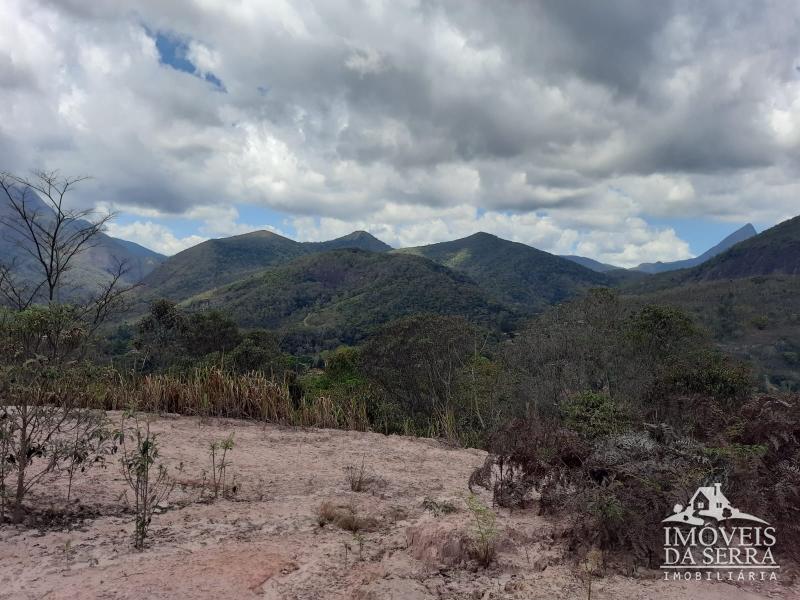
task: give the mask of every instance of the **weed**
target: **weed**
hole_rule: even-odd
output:
[[[349,486],[351,491],[358,492],[366,491],[370,485],[375,481],[375,478],[369,474],[365,465],[365,459],[363,456],[360,466],[352,465],[347,465],[344,469]]]
[[[72,544],[72,539],[67,539],[64,543],[62,550],[63,557],[66,564],[69,565],[76,552]]]
[[[585,575],[586,586],[587,590],[587,600],[591,600],[592,594],[592,587],[593,579],[600,571],[603,562],[602,551],[596,548],[594,548],[588,552],[582,564],[582,569]]]
[[[227,469],[230,465],[230,461],[227,460],[227,453],[234,448],[233,432],[228,437],[220,441],[215,441],[210,444],[210,449],[209,454],[211,461],[212,492],[215,501],[220,493],[225,497],[226,491],[226,473]]]
[[[496,540],[498,533],[495,522],[495,514],[486,506],[474,494],[470,494],[466,501],[467,507],[472,516],[473,521],[472,538],[472,549],[473,555],[481,565],[487,566],[494,561],[496,554]]]
[[[359,554],[359,560],[363,562],[363,548],[365,543],[365,539],[363,535],[358,531],[353,531],[353,537],[354,541],[357,545]]]

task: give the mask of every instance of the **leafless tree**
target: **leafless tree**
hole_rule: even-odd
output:
[[[35,294],[41,289],[45,289],[49,303],[57,300],[58,290],[64,276],[73,266],[73,259],[80,253],[96,243],[96,235],[102,231],[113,215],[98,215],[94,211],[68,209],[64,203],[65,196],[88,177],[63,177],[56,171],[35,171],[30,179],[5,172],[0,172],[0,187],[10,208],[8,216],[0,214],[0,222],[16,235],[23,250],[30,255],[40,269],[43,277],[40,285],[25,293],[11,292],[18,305],[21,299],[28,298],[27,305],[31,303]],[[3,283],[13,289],[14,285],[7,266],[1,274]],[[44,206],[35,199],[36,194],[43,201]]]

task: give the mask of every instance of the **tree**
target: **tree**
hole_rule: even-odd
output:
[[[161,299],[151,303],[149,313],[138,322],[137,329],[137,336],[134,342],[134,347],[141,356],[140,361],[140,368],[145,371],[159,369],[171,364],[184,353],[181,345],[183,333],[186,327],[186,317],[173,301]]]
[[[422,424],[434,424],[438,433],[453,439],[458,437],[457,414],[472,414],[471,394],[465,392],[464,380],[473,372],[470,368],[471,362],[484,348],[487,336],[462,317],[429,315],[421,315],[397,320],[381,328],[367,341],[361,353],[362,367],[367,376],[378,384],[389,397],[399,404],[401,413]]]
[[[504,347],[504,359],[510,373],[513,402],[517,416],[553,416],[582,394],[596,394],[595,398],[606,398],[610,405],[623,412],[630,409],[644,420],[665,421],[679,428],[691,426],[687,405],[693,404],[693,395],[709,395],[735,403],[749,390],[750,376],[741,366],[723,358],[706,335],[687,314],[676,308],[653,305],[637,306],[622,301],[615,293],[608,290],[594,290],[584,298],[555,307],[534,320]]]
[[[42,289],[49,303],[57,300],[58,291],[65,275],[73,266],[73,259],[83,251],[92,246],[113,215],[94,216],[93,210],[69,210],[64,204],[65,195],[88,177],[61,177],[57,171],[36,171],[30,179],[5,172],[0,173],[0,187],[10,210],[0,213],[0,224],[5,225],[20,242],[21,247],[33,260],[43,277],[35,284],[21,286],[12,278],[12,265],[4,265],[0,271],[0,281],[4,295],[20,308],[24,308],[33,303]]]
[[[103,432],[103,415],[85,408],[87,374],[82,362],[98,329],[111,314],[123,307],[126,288],[119,285],[126,266],[120,263],[108,282],[80,304],[61,304],[58,291],[78,255],[92,245],[110,216],[92,219],[90,211],[72,211],[63,206],[65,197],[83,178],[68,178],[40,171],[30,179],[0,172],[0,197],[5,196],[6,206],[0,213],[0,220],[31,259],[32,266],[20,277],[14,270],[14,265],[4,265],[0,271],[0,291],[10,308],[0,310],[0,373],[3,384],[0,399],[0,417],[4,421],[3,444],[8,451],[2,471],[4,500],[7,489],[5,479],[14,476],[12,520],[19,523],[24,517],[23,502],[30,490],[48,474],[62,471],[73,474],[76,457],[84,464],[91,464],[90,455],[100,455],[106,436]]]
[[[614,396],[620,386],[628,385],[628,376],[625,370],[625,359],[618,343],[624,320],[629,311],[621,302],[616,294],[606,289],[591,290],[584,298],[554,307],[529,323],[503,349],[504,360],[512,380],[512,396],[519,416],[538,416],[555,413],[560,404],[575,394],[586,390],[605,391]]]
[[[158,435],[151,431],[149,420],[142,422],[134,411],[128,411],[124,414],[120,428],[115,435],[121,446],[121,461],[123,477],[134,495],[134,500],[130,502],[135,512],[134,547],[139,551],[143,550],[154,512],[160,503],[166,502],[174,487],[174,482],[169,478],[166,467],[159,460],[159,444]],[[133,425],[127,425],[129,419],[133,419]]]
[[[184,345],[188,354],[197,357],[204,356],[213,352],[229,352],[239,344],[241,337],[236,323],[228,316],[217,310],[210,310],[192,314],[188,319],[187,325],[184,334]]]
[[[231,352],[227,363],[236,373],[244,373],[260,371],[274,378],[280,378],[289,367],[289,363],[280,348],[277,336],[271,332],[264,330],[254,330],[244,334],[241,341]]]

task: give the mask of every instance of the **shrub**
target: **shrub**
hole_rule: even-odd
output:
[[[545,513],[568,515],[573,519],[569,534],[573,547],[590,548],[627,552],[648,565],[655,556],[661,542],[659,529],[653,525],[663,519],[672,505],[700,483],[720,472],[696,442],[673,435],[664,435],[659,427],[652,433],[630,431],[589,439],[552,421],[518,420],[499,430],[493,437],[491,459],[501,473],[491,487],[496,501],[501,506],[523,505],[529,489],[540,491],[539,509]]]
[[[86,376],[75,366],[51,366],[48,361],[31,359],[23,365],[8,367],[1,372],[4,383],[3,398],[0,407],[0,447],[3,451],[0,466],[0,520],[4,520],[7,503],[12,505],[12,521],[19,523],[25,518],[24,503],[29,493],[46,478],[64,475],[68,477],[68,496],[75,473],[85,470],[103,459],[109,437],[104,412],[86,408]]]
[[[146,419],[143,423],[134,413],[130,412],[125,414],[116,436],[122,447],[121,460],[123,477],[134,494],[132,505],[135,517],[134,546],[137,550],[143,550],[154,510],[161,503],[166,501],[175,485],[169,478],[166,467],[159,462],[159,449],[157,435],[150,430],[150,422]],[[133,425],[126,425],[132,417]]]
[[[457,512],[457,509],[455,505],[448,501],[440,501],[426,497],[423,501],[422,505],[423,509],[430,511],[433,515],[437,517]]]
[[[741,413],[730,418],[733,422],[728,428],[728,437],[734,445],[735,453],[731,461],[730,474],[731,485],[740,490],[758,490],[758,494],[744,493],[737,501],[737,506],[768,521],[779,530],[779,548],[800,560],[800,522],[797,517],[800,504],[800,395],[793,394],[778,397],[762,396],[751,399],[742,408]]]

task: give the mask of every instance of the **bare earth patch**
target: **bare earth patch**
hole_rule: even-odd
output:
[[[586,587],[558,538],[558,524],[536,515],[534,511],[498,511],[497,523],[501,531],[497,565],[480,570],[467,557],[469,515],[465,509],[466,483],[473,468],[483,463],[485,452],[450,448],[430,440],[331,430],[300,430],[229,420],[201,423],[197,418],[160,418],[153,427],[161,434],[161,454],[178,484],[168,506],[154,516],[149,547],[140,554],[131,547],[132,517],[123,510],[125,485],[116,463],[75,481],[73,493],[77,518],[40,529],[0,526],[0,599],[215,599],[219,598],[408,600],[447,599],[518,599],[586,598]],[[799,585],[738,586],[727,583],[661,581],[659,572],[638,572],[635,577],[609,576],[593,580],[592,599],[738,599],[800,597]],[[213,503],[201,499],[203,474],[209,470],[208,444],[235,432],[229,476],[235,474],[236,495]],[[352,492],[344,468],[361,464],[362,458],[375,480],[364,492]],[[66,493],[65,484],[56,482],[40,488],[35,505],[61,507]],[[457,512],[436,513],[429,507],[455,505]]]

